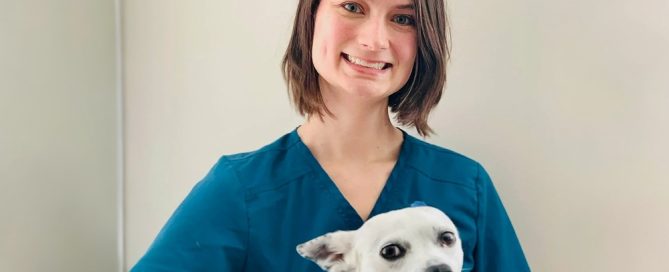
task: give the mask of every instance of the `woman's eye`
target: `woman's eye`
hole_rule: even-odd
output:
[[[345,9],[350,12],[358,13],[362,13],[362,9],[359,4],[353,3],[345,3],[341,6]]]
[[[401,25],[415,25],[415,21],[412,16],[406,15],[398,15],[393,18],[393,22],[394,22]]]

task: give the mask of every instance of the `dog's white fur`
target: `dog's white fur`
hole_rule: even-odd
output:
[[[449,217],[439,210],[428,206],[421,206],[401,209],[377,215],[371,218],[357,230],[332,232],[315,238],[297,246],[297,250],[300,255],[317,263],[323,270],[333,272],[366,272],[389,271],[426,272],[443,272],[447,271],[460,272],[463,264],[463,254],[461,241],[456,227]],[[389,260],[382,257],[381,250],[388,245],[397,245],[405,249],[403,256],[394,260]],[[455,242],[448,244],[443,242],[442,235],[449,232],[455,237]]]

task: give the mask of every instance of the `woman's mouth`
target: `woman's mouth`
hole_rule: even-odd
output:
[[[372,62],[368,61],[349,55],[345,53],[341,53],[342,57],[349,63],[357,66],[378,70],[380,71],[385,70],[393,66],[392,65],[392,64],[384,62]]]

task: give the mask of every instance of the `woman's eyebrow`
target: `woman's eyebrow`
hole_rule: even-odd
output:
[[[396,9],[403,9],[414,10],[415,8],[413,4],[404,4],[406,5],[402,5],[396,6]]]

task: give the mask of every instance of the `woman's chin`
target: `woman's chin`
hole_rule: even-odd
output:
[[[382,88],[378,86],[374,86],[366,84],[352,84],[345,87],[343,91],[348,95],[355,98],[365,99],[372,100],[377,100],[386,99],[390,94],[386,88]]]

